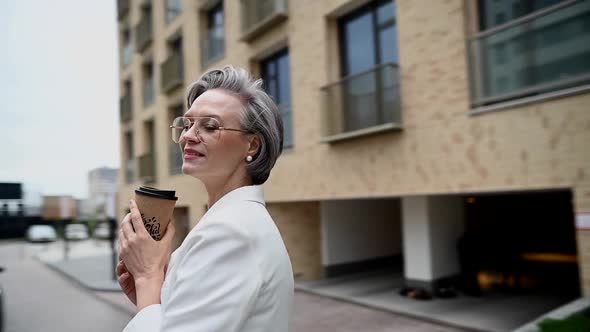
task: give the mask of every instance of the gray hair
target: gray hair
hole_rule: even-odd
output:
[[[196,99],[207,90],[216,89],[222,89],[235,94],[241,100],[245,110],[245,115],[241,120],[242,128],[249,133],[257,136],[260,141],[260,149],[247,166],[247,172],[255,185],[263,184],[268,179],[270,172],[283,149],[283,123],[276,104],[273,100],[263,89],[263,79],[253,79],[245,69],[228,65],[220,69],[213,69],[208,71],[198,80],[189,87],[187,98],[188,109]]]

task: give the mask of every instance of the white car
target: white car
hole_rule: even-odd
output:
[[[109,224],[104,222],[103,223],[99,223],[94,230],[93,235],[94,238],[101,239],[109,239],[110,237],[110,231]]]
[[[32,225],[27,229],[26,238],[29,242],[52,242],[57,240],[57,234],[55,230],[52,226],[46,225]]]
[[[88,239],[89,236],[88,231],[86,226],[82,224],[67,224],[65,230],[65,235],[66,239],[71,240],[81,240]]]

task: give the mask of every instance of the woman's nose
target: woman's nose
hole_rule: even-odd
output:
[[[200,143],[202,141],[199,136],[197,132],[194,127],[195,126],[191,126],[190,128],[183,133],[180,139],[181,141],[185,140],[186,141],[191,141],[196,143]]]

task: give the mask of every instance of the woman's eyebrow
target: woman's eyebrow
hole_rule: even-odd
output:
[[[183,116],[187,118],[204,117],[208,117],[215,118],[219,120],[221,120],[221,117],[217,115],[213,114],[206,114],[195,116],[190,115],[187,113],[186,112]]]

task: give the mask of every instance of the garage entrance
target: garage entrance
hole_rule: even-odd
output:
[[[580,289],[574,216],[571,190],[474,195],[465,196],[465,232],[458,245],[459,258],[462,275],[462,286],[468,294],[479,295],[487,290],[498,289],[566,295],[576,299],[580,294]]]

